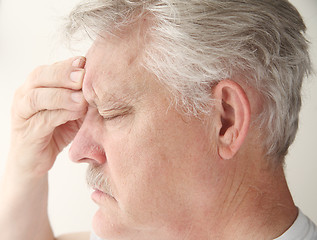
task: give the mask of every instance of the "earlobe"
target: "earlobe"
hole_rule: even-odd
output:
[[[214,97],[220,103],[217,109],[218,113],[219,114],[215,114],[217,126],[218,139],[217,143],[218,150],[218,154],[221,159],[229,159],[233,158],[240,148],[246,138],[250,122],[250,104],[248,98],[243,89],[239,84],[230,80],[223,80],[216,85],[214,89]]]

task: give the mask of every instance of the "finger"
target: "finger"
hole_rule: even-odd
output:
[[[26,85],[28,89],[33,88],[53,87],[54,88],[64,88],[77,90],[81,89],[84,76],[85,72],[84,68],[86,61],[85,57],[75,57],[64,61],[58,62],[52,65],[42,66],[35,69],[29,76]]]
[[[48,110],[40,112],[36,114],[30,119],[28,125],[29,129],[28,133],[30,137],[31,136],[35,134],[39,137],[46,136],[52,133],[54,129],[70,121],[72,121],[80,119],[84,117],[88,109],[84,109],[80,111],[70,111],[62,109],[60,110]]]
[[[28,119],[38,112],[48,110],[57,110],[62,109],[72,111],[79,111],[86,108],[87,104],[84,98],[82,91],[75,91],[67,89],[55,88],[36,88],[29,91],[20,101],[20,103],[17,109],[17,113],[24,119]]]

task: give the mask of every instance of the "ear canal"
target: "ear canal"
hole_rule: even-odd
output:
[[[233,126],[234,122],[234,109],[228,104],[223,101],[222,102],[222,106],[224,110],[224,112],[226,112],[228,116],[226,118],[222,117],[221,118],[222,128],[220,130],[220,134],[221,136],[225,135],[226,131],[231,127]]]

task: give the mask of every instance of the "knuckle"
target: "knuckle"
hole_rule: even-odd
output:
[[[69,68],[67,64],[66,66],[63,62],[60,62],[53,64],[51,69],[51,73],[54,80],[55,81],[59,82],[64,80],[69,77],[67,75],[69,72]]]
[[[43,72],[43,70],[47,67],[44,65],[42,65],[37,67],[29,74],[28,79],[32,81],[33,80],[38,78]]]
[[[42,111],[44,112],[40,112],[38,115],[38,125],[41,127],[39,128],[43,128],[46,124],[46,126],[50,126],[52,122],[52,117],[50,113],[51,112]]]
[[[13,101],[11,107],[11,116],[13,117],[26,118],[25,114],[24,114],[29,107],[31,101],[30,92],[26,92],[26,91],[23,85],[15,91]]]
[[[34,87],[36,84],[40,82],[43,77],[44,73],[47,68],[47,66],[46,65],[42,65],[37,67],[28,75],[25,85],[30,88]]]
[[[64,118],[63,110],[59,109],[60,110],[48,111],[44,111],[39,113],[41,116],[41,124],[42,128],[50,129],[50,131],[53,131],[54,129],[55,128],[64,123],[65,123]]]
[[[51,97],[52,98],[47,100],[52,101],[58,105],[59,105],[64,102],[64,98],[63,96],[62,91],[53,91]]]
[[[64,73],[63,69],[59,66],[56,66],[52,68],[52,75],[54,80],[56,81],[60,81],[64,76],[63,77]]]
[[[25,98],[26,101],[25,101],[28,105],[31,110],[32,108],[32,111],[36,111],[37,107],[37,103],[39,102],[39,96],[38,91],[32,90],[30,93],[25,96],[26,100]]]

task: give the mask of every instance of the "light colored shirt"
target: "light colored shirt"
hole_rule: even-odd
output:
[[[299,213],[297,217],[297,218],[293,224],[284,234],[274,240],[317,240],[317,228],[315,224],[306,216],[299,209]]]
[[[274,240],[317,240],[317,228],[315,224],[306,216],[299,209],[299,213],[294,223],[293,224],[284,234]],[[90,240],[104,240],[97,236],[93,233],[92,234]]]
[[[95,232],[92,232],[90,238],[90,240],[104,240],[100,238],[95,234],[93,233]]]

